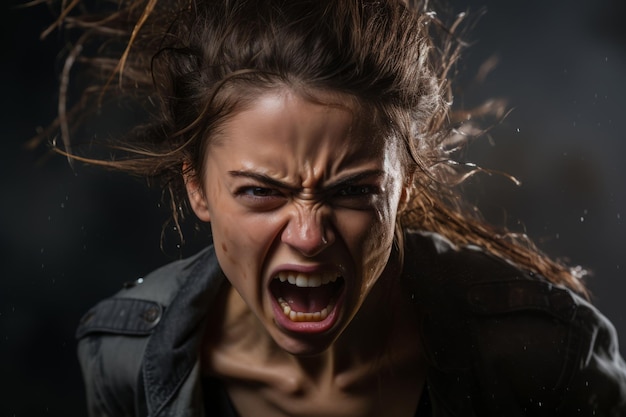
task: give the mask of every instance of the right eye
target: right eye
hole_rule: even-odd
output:
[[[286,200],[286,196],[281,191],[274,188],[255,186],[244,186],[239,188],[235,192],[235,196],[246,206],[252,209],[262,211],[271,210],[280,206]]]
[[[278,191],[270,188],[260,187],[244,187],[239,193],[249,196],[256,197],[269,197],[281,195]]]

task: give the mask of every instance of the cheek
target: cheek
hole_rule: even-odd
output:
[[[238,248],[240,244],[236,238],[237,234],[237,231],[232,229],[230,225],[234,224],[229,221],[228,216],[224,216],[214,216],[211,222],[211,228],[215,250],[220,265],[228,277],[231,276],[233,272],[233,266],[237,264],[237,260],[234,255],[240,252]]]
[[[359,272],[364,280],[363,289],[370,287],[377,279],[383,271],[387,264],[394,238],[397,212],[397,207],[399,200],[399,189],[395,184],[388,184],[386,194],[371,211],[355,212],[345,216],[344,221],[345,228],[342,235],[348,240],[351,253]]]
[[[267,254],[273,244],[276,228],[270,219],[243,214],[237,211],[235,205],[228,207],[224,207],[219,216],[213,216],[212,225],[213,239],[218,259],[224,272],[229,279],[244,279],[261,276]]]
[[[353,212],[343,217],[340,221],[343,237],[349,247],[355,262],[360,263],[369,268],[374,264],[381,263],[381,257],[385,257],[393,241],[394,228],[395,226],[393,212],[387,209],[378,209],[373,211]]]
[[[219,178],[218,174],[210,169],[207,172],[205,192],[208,210],[211,216],[210,222],[214,245],[217,257],[221,267],[228,276],[233,274],[238,266],[243,266],[245,261],[245,256],[242,255],[250,252],[251,245],[246,242],[246,235],[242,232],[240,216],[237,213],[235,203],[230,195],[223,186],[220,181],[211,179]],[[237,275],[241,275],[240,271]]]

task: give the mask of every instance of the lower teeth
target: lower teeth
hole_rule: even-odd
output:
[[[328,306],[319,311],[311,313],[309,312],[297,312],[291,309],[291,308],[287,301],[283,298],[279,296],[278,301],[283,310],[284,315],[292,321],[295,322],[318,322],[324,320],[328,315],[329,311],[331,311],[334,306],[334,302],[332,300],[328,305]]]

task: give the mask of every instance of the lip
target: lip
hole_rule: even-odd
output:
[[[335,305],[326,318],[318,322],[294,322],[285,316],[282,309],[273,295],[270,295],[272,309],[273,311],[275,323],[281,328],[289,332],[301,334],[312,334],[328,332],[334,327],[337,322],[341,312],[343,309],[346,291],[344,287],[335,303]]]
[[[342,311],[346,295],[346,285],[344,272],[341,267],[332,267],[317,265],[287,264],[282,264],[272,270],[268,282],[266,286],[270,300],[275,322],[280,328],[289,332],[301,334],[310,334],[323,333],[332,329],[337,322]],[[333,272],[344,279],[343,288],[337,299],[333,308],[325,319],[317,322],[294,322],[285,316],[282,308],[274,296],[269,289],[269,286],[272,281],[280,272],[319,273]]]

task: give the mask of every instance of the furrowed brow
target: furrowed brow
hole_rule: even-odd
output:
[[[364,180],[375,178],[382,178],[386,173],[382,170],[368,170],[366,171],[360,172],[340,178],[327,184],[325,188],[329,189],[333,189],[340,188],[344,186],[354,184]]]
[[[249,178],[259,182],[266,185],[278,188],[289,190],[295,192],[297,191],[297,188],[291,185],[274,179],[266,175],[254,172],[236,170],[238,171],[229,171],[228,173],[233,177],[238,177]]]
[[[330,182],[323,187],[324,190],[319,190],[322,192],[328,191],[354,184],[367,179],[384,177],[385,173],[383,170],[367,170],[346,176]],[[299,188],[272,178],[266,175],[254,172],[239,170],[235,170],[227,172],[233,177],[238,177],[249,178],[272,187],[284,189],[294,193],[299,192]]]

